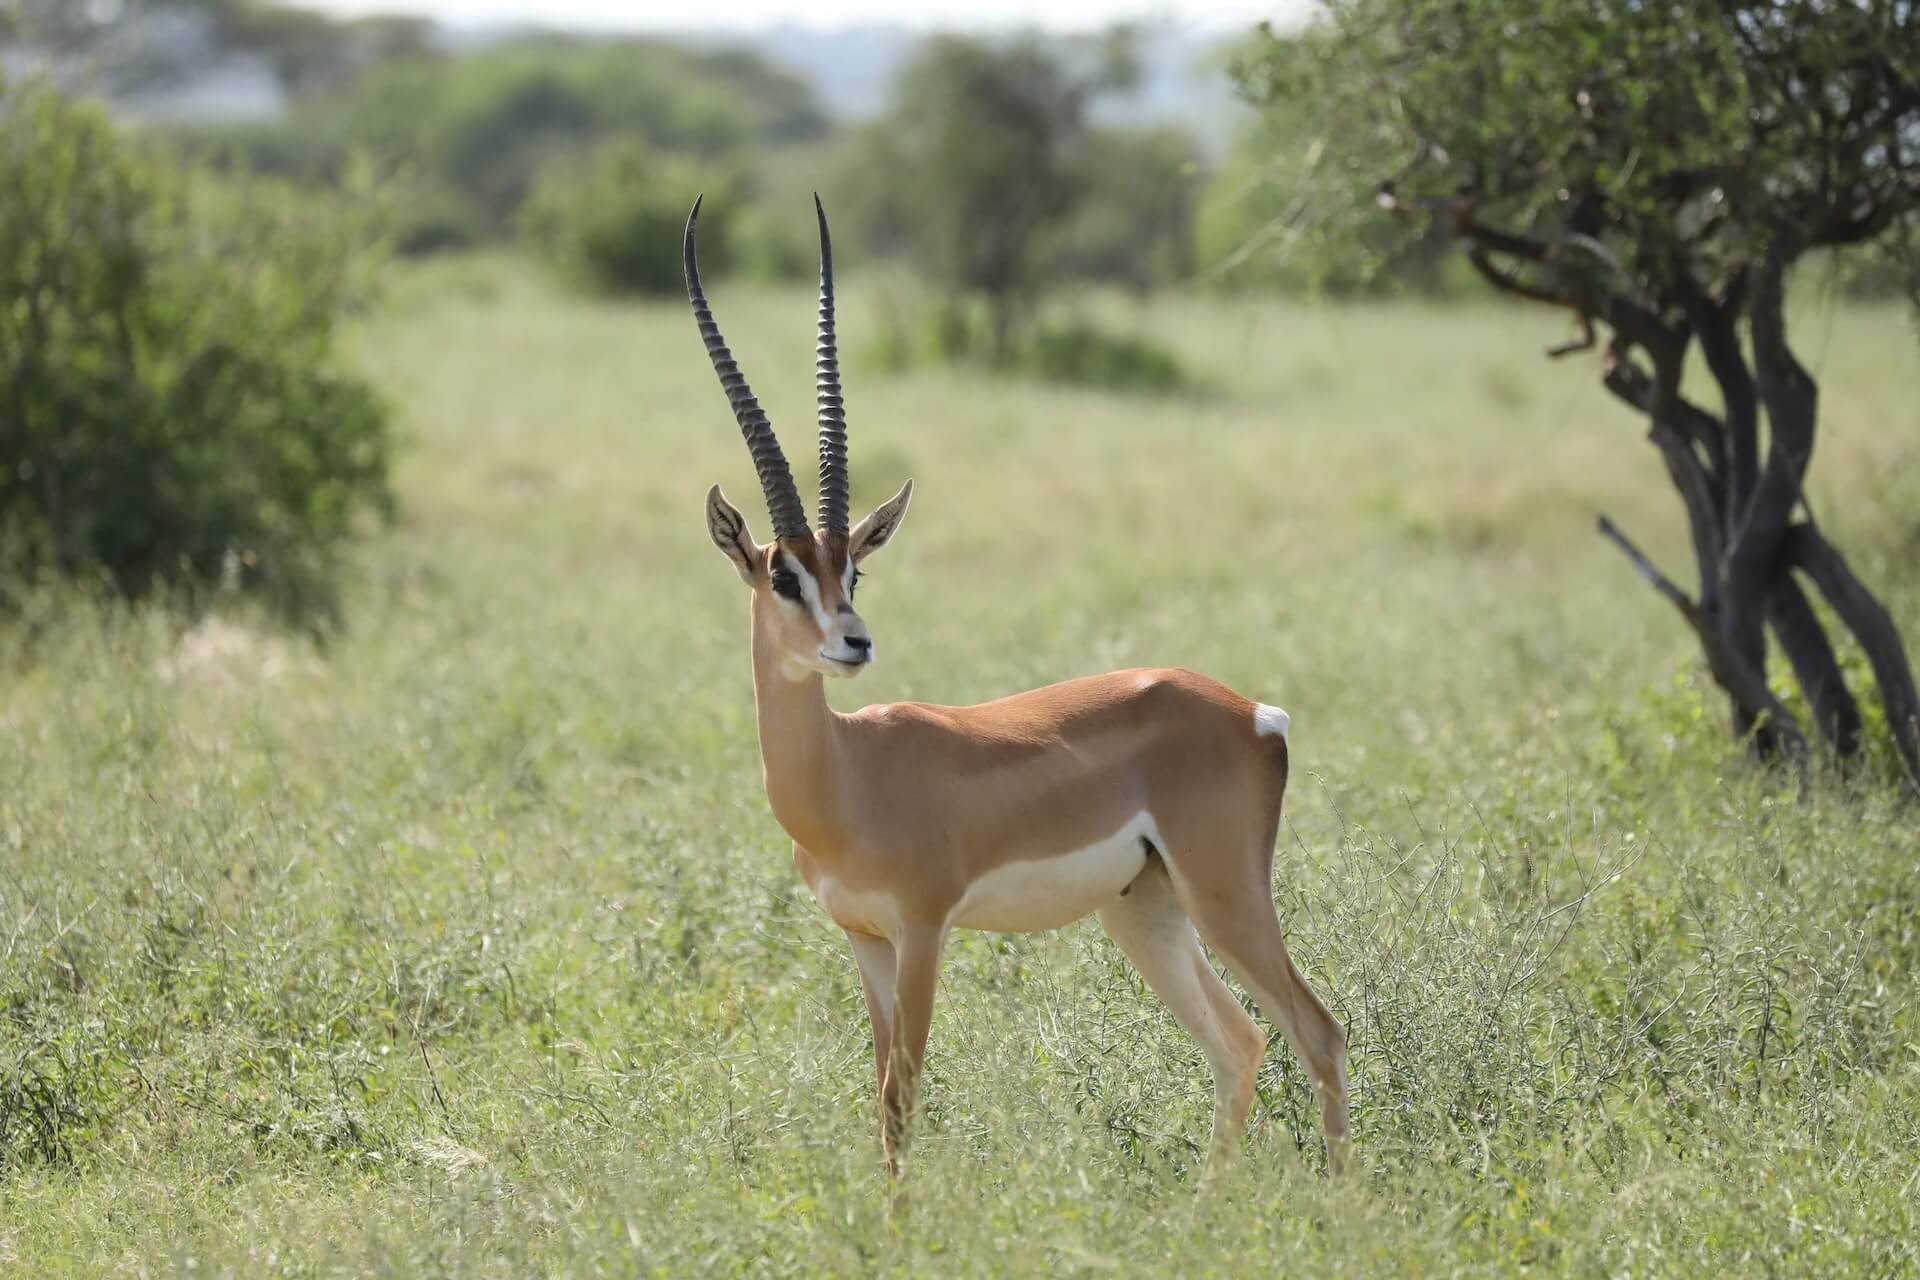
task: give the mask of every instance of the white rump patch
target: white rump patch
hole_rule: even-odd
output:
[[[1013,861],[994,869],[970,885],[949,920],[959,927],[1000,932],[1030,932],[1062,927],[1110,902],[1134,881],[1147,862],[1142,837],[1163,848],[1151,815],[1143,810],[1113,835],[1088,846],[1053,856]]]
[[[1277,736],[1284,742],[1290,743],[1289,736],[1290,718],[1288,713],[1280,707],[1264,704],[1257,704],[1254,714],[1254,725],[1256,733],[1261,736]]]

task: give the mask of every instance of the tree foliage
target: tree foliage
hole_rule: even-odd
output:
[[[1555,231],[1578,219],[1617,251],[1633,277],[1657,286],[1687,273],[1714,280],[1790,235],[1798,251],[1868,242],[1913,216],[1920,138],[1915,136],[1916,78],[1920,76],[1920,18],[1910,0],[1856,0],[1852,3],[1578,0],[1459,6],[1435,0],[1337,0],[1324,22],[1299,38],[1272,34],[1242,66],[1243,84],[1272,110],[1311,110],[1328,151],[1319,176],[1365,202],[1383,190],[1420,209],[1461,196],[1487,223]]]
[[[1413,233],[1371,215],[1355,216],[1351,191],[1325,174],[1331,160],[1318,103],[1275,94],[1239,129],[1225,157],[1199,197],[1195,233],[1199,272],[1208,283],[1237,289],[1263,289],[1337,297],[1406,291],[1439,292],[1455,283],[1445,269],[1448,247],[1444,232]]]
[[[1059,264],[1048,259],[1060,232],[1092,186],[1086,161],[1089,105],[1096,95],[1126,87],[1136,74],[1129,41],[1121,35],[1061,50],[1029,37],[1002,42],[954,35],[932,38],[897,79],[890,110],[871,132],[866,169],[885,178],[885,191],[874,193],[872,218],[882,242],[891,239],[906,247],[928,275],[955,296],[981,298],[988,305],[996,357],[1008,355],[1015,328],[1032,299]]]
[[[1191,277],[1194,267],[1194,208],[1203,177],[1201,158],[1192,139],[1180,130],[1096,128],[1090,132],[1081,161],[1089,174],[1083,198],[1063,230],[1057,266],[1064,274],[1077,278],[1118,283],[1139,294]]]
[[[288,92],[301,95],[341,83],[367,67],[391,57],[425,53],[431,26],[423,19],[390,16],[343,20],[268,0],[110,0],[88,4],[72,0],[11,0],[0,8],[0,43],[38,53],[63,86],[119,96],[136,96],[180,86],[233,54],[264,57]]]
[[[804,83],[741,51],[693,49],[646,39],[593,40],[543,35],[507,41],[459,55],[395,61],[372,71],[345,107],[344,139],[379,156],[415,162],[439,184],[466,197],[493,226],[508,228],[540,171],[558,152],[581,152],[614,137],[638,141],[659,150],[712,158],[759,144],[802,140],[822,133],[825,123]]]
[[[743,51],[696,49],[656,40],[533,35],[496,41],[480,48],[384,59],[341,90],[299,101],[283,120],[195,128],[187,139],[196,150],[232,166],[308,180],[333,178],[361,155],[409,179],[397,237],[403,250],[439,248],[510,236],[522,226],[520,212],[543,172],[569,166],[580,173],[594,151],[615,141],[731,167],[744,152],[818,138],[826,124],[805,83]]]
[[[73,103],[45,85],[0,85],[0,433],[0,565],[14,584],[46,573],[103,578],[129,597],[167,586],[190,594],[222,585],[262,592],[286,614],[312,618],[327,612],[340,551],[362,512],[386,510],[390,436],[384,407],[367,386],[341,369],[331,342],[337,317],[356,299],[367,226],[350,208],[258,184],[237,190],[133,147],[95,109]]]
[[[584,156],[565,156],[544,170],[522,213],[522,228],[529,245],[564,278],[591,291],[610,294],[678,294],[684,287],[680,237],[691,203],[704,187],[716,197],[702,227],[702,261],[716,274],[729,266],[733,198],[693,161],[631,141],[613,141]]]
[[[1484,280],[1509,295],[1564,309],[1578,333],[1555,354],[1600,350],[1603,387],[1643,416],[1687,510],[1700,582],[1693,597],[1679,589],[1607,521],[1601,525],[1684,616],[1731,701],[1735,728],[1765,753],[1798,753],[1804,733],[1766,681],[1768,630],[1786,653],[1821,736],[1843,757],[1859,749],[1862,720],[1801,579],[1814,583],[1868,652],[1909,777],[1920,780],[1920,704],[1902,646],[1884,611],[1821,532],[1802,489],[1817,430],[1818,386],[1790,345],[1784,298],[1789,274],[1809,253],[1871,248],[1904,267],[1920,215],[1920,7],[1911,0],[1479,0],[1331,0],[1321,21],[1300,36],[1267,35],[1241,67],[1245,89],[1271,112],[1309,113],[1314,122],[1311,201],[1329,226],[1397,214],[1405,235],[1449,234]],[[1719,409],[1691,389],[1688,353],[1699,350]]]

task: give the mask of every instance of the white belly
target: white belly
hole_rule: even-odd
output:
[[[1016,861],[1000,866],[970,885],[950,920],[954,926],[1001,932],[1029,932],[1062,927],[1110,902],[1137,877],[1147,861],[1142,837],[1160,843],[1151,816],[1143,810],[1112,836],[1086,847],[1055,856]]]
[[[899,935],[901,918],[897,900],[891,895],[880,891],[852,889],[830,876],[822,876],[815,889],[816,898],[838,925],[854,931],[891,939]]]

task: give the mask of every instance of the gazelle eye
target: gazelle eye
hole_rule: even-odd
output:
[[[801,599],[801,589],[797,576],[783,565],[775,565],[770,572],[770,585],[776,594],[796,601]]]
[[[850,601],[863,576],[862,572],[856,567],[853,571],[848,590],[848,596]]]

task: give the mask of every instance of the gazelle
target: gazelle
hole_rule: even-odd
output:
[[[684,266],[693,315],[756,466],[772,523],[774,541],[759,545],[716,484],[707,494],[708,533],[750,589],[752,673],[766,792],[806,884],[851,942],[872,1027],[886,1166],[895,1175],[905,1150],[929,1030],[943,945],[954,927],[1013,932],[1053,929],[1092,913],[1204,1051],[1215,1080],[1211,1165],[1235,1148],[1251,1104],[1267,1040],[1209,963],[1201,939],[1245,985],[1303,1062],[1319,1097],[1331,1169],[1341,1168],[1348,1134],[1345,1033],[1293,966],[1270,895],[1273,852],[1289,765],[1288,714],[1186,670],[1127,670],[1070,681],[970,707],[898,702],[840,715],[825,700],[824,677],[854,677],[876,657],[869,629],[852,604],[860,565],[895,536],[910,504],[912,482],[850,529],[845,415],[838,370],[831,242],[817,195],[821,266],[816,370],[820,461],[820,530],[811,532],[780,444],[714,321],[697,273],[697,199],[685,227]]]

